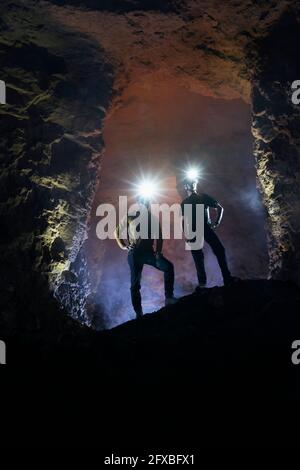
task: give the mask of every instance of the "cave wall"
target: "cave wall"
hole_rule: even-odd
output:
[[[255,138],[254,154],[256,159],[257,173],[260,188],[263,196],[268,218],[268,234],[270,265],[270,274],[272,278],[300,282],[300,106],[292,103],[292,94],[291,83],[300,78],[300,69],[299,54],[296,46],[300,40],[299,9],[296,4],[294,9],[287,11],[270,31],[268,36],[259,42],[256,53],[255,63],[253,69],[253,91],[252,95],[253,117],[253,134]]]
[[[49,293],[55,291],[55,295],[68,312],[85,323],[90,324],[83,305],[88,294],[89,284],[84,253],[82,246],[85,238],[90,207],[99,176],[100,160],[103,149],[101,124],[110,102],[113,76],[112,70],[106,61],[99,45],[53,22],[42,7],[36,9],[36,2],[1,2],[0,39],[0,61],[1,79],[7,83],[7,105],[0,105],[0,153],[1,179],[0,183],[1,251],[1,327],[34,329],[43,321],[44,307],[49,301]]]
[[[109,55],[117,66],[116,84],[123,88],[129,82],[143,82],[146,89],[156,82],[165,83],[172,77],[181,85],[201,95],[227,99],[241,98],[252,104],[253,116],[254,153],[256,161],[258,183],[267,213],[270,262],[269,270],[272,277],[299,281],[299,257],[298,150],[299,143],[297,139],[298,108],[291,104],[291,82],[299,79],[297,50],[299,23],[299,4],[291,0],[274,1],[230,0],[223,2],[216,0],[183,0],[166,2],[169,8],[165,12],[159,7],[160,2],[152,2],[153,8],[148,10],[148,3],[141,1],[129,2],[133,9],[128,9],[128,2],[123,2],[123,9],[111,10],[105,2],[96,8],[95,3],[82,0],[51,0],[50,11],[58,21],[91,36],[107,50]]]
[[[51,291],[67,310],[87,325],[92,322],[85,304],[89,294],[89,284],[84,245],[92,200],[99,179],[100,161],[104,146],[101,130],[103,120],[114,96],[120,95],[120,100],[114,100],[115,108],[122,105],[122,90],[137,77],[146,89],[152,83],[172,78],[194,92],[209,96],[230,99],[242,97],[247,103],[252,82],[253,128],[258,179],[268,216],[270,268],[272,277],[299,280],[299,218],[299,108],[291,103],[290,83],[300,77],[296,45],[299,39],[298,8],[294,1],[227,1],[186,1],[154,2],[143,1],[110,3],[103,1],[101,9],[96,1],[67,1],[3,0],[0,9],[0,79],[7,83],[7,105],[0,105],[0,152],[1,280],[1,325],[31,329],[39,325],[43,318],[43,307]]]

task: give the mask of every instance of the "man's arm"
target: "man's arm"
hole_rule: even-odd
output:
[[[217,216],[215,222],[211,223],[211,228],[216,229],[220,224],[222,220],[224,212],[224,208],[217,202],[216,206],[213,206],[213,209],[217,211]]]
[[[212,229],[216,229],[220,224],[221,223],[224,211],[223,207],[221,205],[217,200],[210,196],[206,194],[203,194],[202,196],[204,204],[205,204],[207,213],[207,222],[210,226]],[[213,210],[217,212],[216,216],[215,221],[212,222],[210,216],[210,209],[215,209]]]
[[[119,226],[117,226],[114,232],[114,235],[118,245],[122,250],[128,250],[128,245],[124,239],[120,237],[120,232],[121,234],[127,225],[127,217],[121,221],[121,222]]]

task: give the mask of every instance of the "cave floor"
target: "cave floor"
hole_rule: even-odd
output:
[[[281,419],[287,419],[297,409],[300,389],[299,372],[291,360],[293,340],[300,338],[299,302],[300,290],[293,285],[275,281],[259,280],[244,280],[230,287],[217,287],[203,290],[203,294],[195,294],[181,298],[177,304],[145,316],[141,321],[133,320],[110,330],[96,332],[71,322],[67,330],[45,341],[40,338],[15,335],[7,338],[10,362],[19,373],[15,389],[14,414],[26,413],[31,419],[40,402],[44,402],[47,417],[55,426],[54,438],[63,446],[77,446],[79,419],[87,426],[90,419],[94,421],[96,429],[81,436],[78,446],[103,446],[108,443],[111,449],[129,442],[132,448],[158,448],[170,441],[180,449],[185,445],[201,447],[228,446],[271,445],[278,446],[288,435]],[[37,440],[47,447],[44,435],[38,435]],[[63,416],[65,421],[64,427],[56,426]],[[12,440],[16,440],[15,427],[12,431]],[[45,426],[45,414],[39,418]],[[21,440],[29,439],[25,432]]]

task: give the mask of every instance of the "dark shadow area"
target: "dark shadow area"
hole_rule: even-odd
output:
[[[293,409],[298,399],[300,386],[298,367],[291,363],[292,343],[299,334],[300,324],[298,311],[300,292],[295,286],[279,282],[255,281],[242,281],[230,288],[205,289],[202,294],[182,298],[177,305],[163,309],[152,315],[147,315],[140,321],[132,321],[110,331],[98,333],[71,323],[60,326],[59,330],[48,331],[48,337],[11,336],[6,338],[9,363],[19,374],[14,377],[16,393],[22,380],[21,368],[26,368],[26,384],[29,376],[35,375],[34,382],[39,381],[36,391],[25,385],[14,409],[22,416],[35,408],[28,408],[29,402],[35,407],[43,397],[42,391],[47,384],[47,394],[51,391],[51,400],[41,420],[49,419],[52,424],[59,411],[59,425],[48,442],[58,442],[64,446],[93,446],[103,449],[106,444],[115,449],[126,445],[142,449],[167,445],[192,448],[213,447],[243,447],[292,445],[297,435],[282,426],[281,420],[295,415]],[[81,436],[80,442],[75,438],[80,420],[86,422],[92,415],[100,428]],[[19,436],[23,425],[11,434],[12,425],[5,436],[13,442],[27,442],[29,433]],[[31,445],[41,444],[48,446],[44,436],[39,435]],[[21,410],[20,405],[24,399],[27,406]]]
[[[177,1],[171,0],[113,0],[115,1],[107,0],[49,0],[53,3],[60,6],[72,6],[84,8],[92,10],[107,11],[117,13],[127,13],[135,11],[157,11],[161,12],[166,13],[177,11],[176,4],[180,3]]]

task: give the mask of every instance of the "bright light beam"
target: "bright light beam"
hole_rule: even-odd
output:
[[[157,192],[157,186],[154,181],[150,180],[143,180],[137,187],[138,195],[142,198],[146,200],[149,200],[153,198]]]
[[[186,176],[189,180],[193,181],[198,179],[199,177],[199,170],[197,168],[193,167],[191,168],[189,168],[186,172]]]

